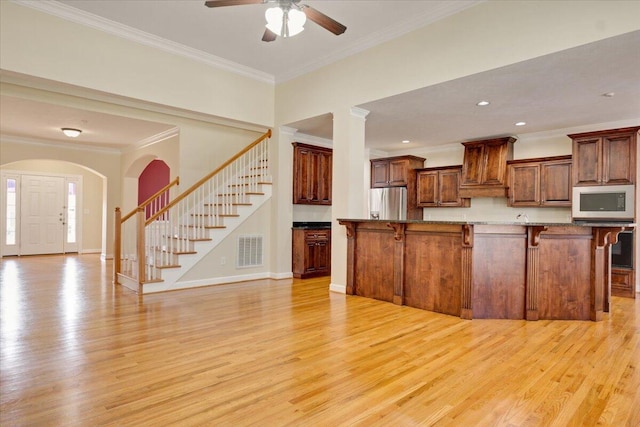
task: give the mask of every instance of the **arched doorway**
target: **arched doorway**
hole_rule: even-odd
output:
[[[170,168],[164,161],[155,159],[147,165],[138,178],[138,205],[141,204],[164,187],[170,182]],[[147,219],[151,215],[152,209],[156,212],[167,204],[168,200],[162,198],[157,201],[157,206],[147,206],[145,212],[145,216]]]

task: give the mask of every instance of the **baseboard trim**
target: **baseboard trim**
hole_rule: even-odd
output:
[[[332,292],[346,294],[346,285],[331,283],[329,289]]]
[[[180,281],[175,283],[170,289],[179,289],[196,287],[209,286],[241,282],[271,278],[270,273],[266,272],[264,273],[259,273],[243,275],[219,277],[215,278],[211,278],[188,281]]]
[[[101,254],[102,256],[102,250],[100,249],[81,249],[83,250],[79,251],[79,254]]]

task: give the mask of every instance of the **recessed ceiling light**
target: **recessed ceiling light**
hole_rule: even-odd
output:
[[[407,144],[411,142],[408,140],[403,140],[402,142],[403,144]]]
[[[74,138],[78,137],[81,133],[82,131],[78,129],[70,128],[61,128],[61,131],[68,137]]]
[[[481,100],[483,101],[479,101],[476,105],[479,106],[486,106],[490,104],[490,102],[485,100]]]
[[[526,125],[526,122],[521,121],[514,124],[517,126],[522,126]]]
[[[608,92],[601,95],[604,97],[613,97],[615,96],[615,92]]]

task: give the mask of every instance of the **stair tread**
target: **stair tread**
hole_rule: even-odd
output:
[[[200,241],[209,241],[213,239],[209,238],[190,238],[186,236],[179,236],[173,235],[175,236],[169,236],[169,238],[176,240],[186,240],[191,242]],[[156,247],[157,250],[161,249],[157,247]],[[168,236],[163,236],[166,237]]]
[[[166,265],[160,265],[154,266],[158,269],[164,269],[177,268],[181,268],[181,265],[177,264],[168,264]]]
[[[219,183],[221,188],[212,190],[210,194],[201,198],[198,205],[189,207],[186,212],[182,211],[182,217],[171,221],[167,219],[157,227],[152,229],[154,239],[147,240],[147,250],[152,259],[145,267],[148,275],[157,276],[140,282],[134,278],[139,273],[135,262],[117,275],[130,284],[132,280],[138,284],[138,292],[142,292],[140,285],[164,282],[171,285],[174,275],[188,267],[180,264],[178,255],[192,255],[199,259],[209,250],[192,250],[201,246],[190,242],[213,242],[219,240],[207,237],[192,238],[188,236],[205,236],[212,234],[203,230],[226,229],[230,227],[221,224],[225,217],[236,218],[244,218],[244,211],[253,209],[237,209],[236,206],[258,207],[265,201],[259,197],[270,193],[270,188],[261,185],[274,185],[267,159],[257,159],[253,166],[246,165],[243,176],[236,172],[235,184]],[[163,279],[158,277],[161,271],[167,269],[178,269]],[[161,292],[166,286],[146,288],[148,292]],[[215,247],[217,243],[212,243],[204,247]],[[132,290],[137,289],[128,285]],[[237,226],[233,224],[231,230]],[[184,224],[189,221],[193,224]],[[186,262],[184,257],[181,261]]]
[[[203,205],[206,206],[221,206],[225,205],[238,206],[250,206],[253,204],[246,202],[247,203],[239,202],[234,202],[230,203],[207,203]]]
[[[157,283],[164,282],[164,280],[162,279],[150,279],[142,282],[142,285],[146,284]]]
[[[216,217],[214,216],[223,217],[238,217],[241,215],[237,214],[226,214],[214,213],[212,214],[191,214],[192,216],[203,217]]]

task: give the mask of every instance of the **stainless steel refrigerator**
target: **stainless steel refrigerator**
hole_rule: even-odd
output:
[[[405,220],[407,213],[407,189],[404,187],[393,187],[389,188],[380,188],[370,189],[369,196],[369,219],[392,220]]]

